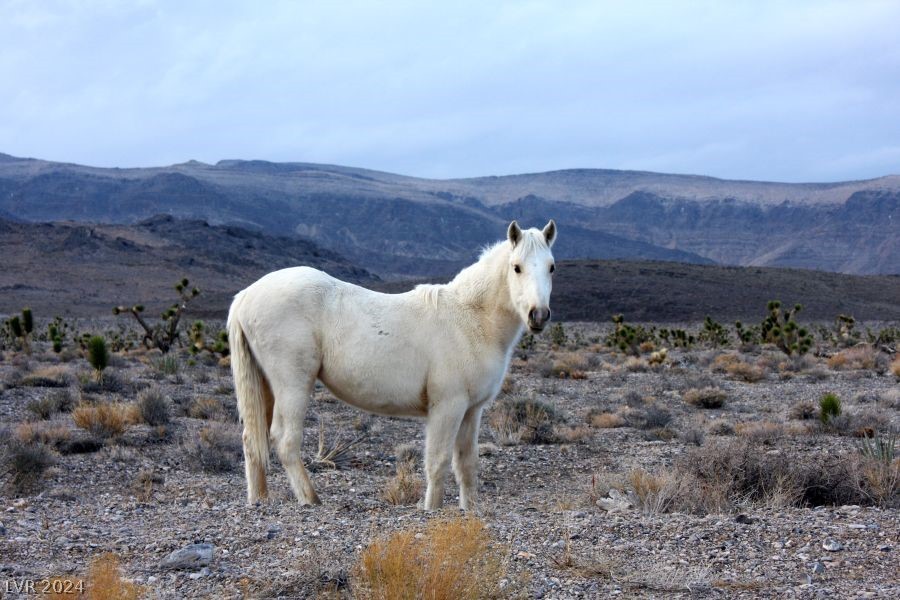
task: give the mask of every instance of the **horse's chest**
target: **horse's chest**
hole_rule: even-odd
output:
[[[493,354],[480,357],[469,380],[470,394],[475,401],[482,402],[490,399],[498,392],[506,373],[509,360],[506,355]]]

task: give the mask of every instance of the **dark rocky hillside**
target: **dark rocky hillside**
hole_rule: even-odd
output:
[[[196,314],[224,314],[233,294],[266,273],[284,267],[300,265],[315,266],[345,280],[363,283],[374,283],[378,278],[350,263],[346,259],[307,240],[294,237],[274,237],[232,226],[211,226],[203,221],[180,221],[164,215],[129,226],[64,223],[28,224],[0,220],[0,252],[5,266],[0,271],[0,314],[7,314],[29,305],[40,315],[108,315],[113,305],[143,303],[154,313],[175,301],[174,282],[186,276],[204,292],[190,309]]]
[[[33,224],[0,220],[0,247],[5,263],[0,273],[0,315],[30,306],[45,317],[54,314],[83,316],[106,315],[114,304],[143,302],[155,311],[174,301],[173,282],[186,275],[204,291],[192,311],[202,315],[224,317],[233,294],[266,273],[287,266],[310,265],[343,279],[388,292],[406,291],[420,281],[445,281],[448,276],[385,283],[341,256],[299,237],[273,236],[233,226],[211,226],[203,221],[158,216],[133,225],[90,225],[71,223]],[[707,313],[720,319],[761,317],[766,301],[775,298],[806,305],[805,318],[829,320],[841,312],[866,320],[900,320],[900,276],[853,276],[807,270],[727,267],[651,261],[561,261],[554,281],[553,310],[557,319],[605,321],[614,313],[624,313],[629,320],[656,321],[685,321],[702,319]]]
[[[522,175],[450,180],[429,180],[339,166],[230,160],[211,165],[194,161],[162,168],[105,169],[2,156],[0,162],[0,216],[35,222],[69,220],[89,222],[134,223],[160,213],[265,231],[277,235],[299,235],[340,253],[369,270],[386,277],[445,276],[475,258],[479,246],[496,240],[510,218],[519,218],[527,225],[543,225],[550,216],[557,219],[562,233],[557,253],[560,258],[640,259],[699,263],[799,267],[854,273],[900,273],[900,177],[892,176],[866,181],[823,184],[791,184],[721,180],[707,177],[586,169]]]

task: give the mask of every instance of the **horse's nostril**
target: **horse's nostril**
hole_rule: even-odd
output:
[[[545,322],[549,321],[551,316],[551,312],[549,308],[546,308],[544,314],[543,319]]]

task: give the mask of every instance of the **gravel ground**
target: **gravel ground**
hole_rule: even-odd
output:
[[[559,415],[557,443],[503,445],[486,418],[481,437],[480,514],[506,560],[508,594],[536,598],[649,597],[900,598],[900,510],[895,506],[770,506],[751,502],[720,514],[661,513],[626,505],[609,512],[597,504],[635,469],[667,474],[690,449],[740,437],[758,444],[762,451],[800,458],[858,453],[860,439],[792,418],[793,405],[834,391],[844,400],[844,412],[884,430],[900,428],[900,386],[895,376],[872,369],[831,370],[823,355],[786,369],[777,351],[766,349],[740,356],[764,369],[764,379],[752,384],[714,369],[717,356],[733,350],[696,349],[672,352],[661,368],[636,364],[591,344],[602,326],[566,325],[587,340],[573,352],[550,349],[545,339],[515,362],[502,398],[530,398],[549,404]],[[231,456],[226,472],[206,473],[189,458],[200,431],[214,421],[227,435],[239,435],[229,370],[205,359],[192,366],[183,355],[179,374],[161,374],[152,354],[138,352],[114,359],[106,390],[84,385],[89,369],[81,357],[65,362],[41,349],[30,358],[7,352],[0,363],[0,420],[13,426],[32,417],[27,404],[56,390],[23,384],[22,378],[50,365],[66,370],[73,395],[131,402],[148,386],[158,386],[178,414],[198,398],[213,398],[223,409],[210,420],[177,415],[162,436],[147,424],[135,425],[96,453],[60,453],[35,490],[21,495],[5,485],[0,500],[0,596],[19,597],[9,587],[27,579],[84,575],[92,558],[106,551],[119,555],[125,575],[158,598],[213,597],[310,597],[331,585],[348,596],[359,554],[377,535],[420,525],[436,515],[386,502],[381,494],[396,469],[395,447],[404,443],[422,444],[421,422],[363,415],[318,388],[306,422],[305,457],[315,456],[320,421],[328,442],[360,436],[344,469],[315,471],[313,479],[324,505],[304,508],[293,502],[283,470],[274,460],[269,476],[271,500],[248,508],[239,454]],[[663,407],[672,417],[663,427],[589,427],[591,414],[604,411],[627,413],[651,406]],[[160,564],[172,552],[195,543],[213,544],[211,564],[174,571]],[[716,386],[728,396],[722,409],[699,409],[681,400],[686,388]],[[551,360],[582,362],[583,380],[542,376],[543,366]],[[66,413],[50,419],[68,430],[72,439],[87,438]],[[457,515],[452,477],[441,516]],[[749,429],[747,423],[773,423],[771,430]]]

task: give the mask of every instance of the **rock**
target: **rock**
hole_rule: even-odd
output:
[[[164,569],[192,569],[209,565],[213,556],[213,545],[208,543],[193,544],[172,552],[160,563],[160,567]]]
[[[267,539],[272,540],[281,530],[281,526],[277,524],[270,524],[267,530]]]
[[[604,498],[597,500],[596,504],[601,508],[611,513],[618,512],[624,512],[630,510],[633,506],[633,504],[628,497],[617,489],[611,489],[607,498]]]
[[[756,520],[748,516],[743,514],[739,514],[735,518],[736,523],[748,525],[756,522]]]
[[[821,574],[825,572],[826,568],[824,564],[822,562],[816,561],[813,566],[812,570],[814,574]]]
[[[829,552],[835,552],[843,550],[844,547],[842,543],[832,539],[827,539],[822,545],[823,549]]]

